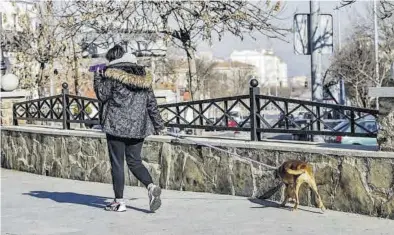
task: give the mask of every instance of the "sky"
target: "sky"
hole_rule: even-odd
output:
[[[291,32],[286,38],[286,42],[276,39],[269,39],[264,36],[256,34],[256,40],[251,39],[250,37],[244,39],[243,41],[231,35],[224,36],[221,42],[214,42],[212,46],[210,46],[206,43],[199,44],[197,48],[198,51],[211,51],[215,57],[224,58],[228,58],[233,50],[253,50],[272,49],[288,66],[288,77],[299,76],[310,76],[310,56],[306,55],[295,55],[293,47],[293,35]],[[369,14],[367,8],[368,6],[372,7],[372,1],[359,1],[351,5],[340,9],[340,19],[341,39],[342,47],[346,42],[346,37],[351,30],[357,19],[366,15]],[[291,28],[293,24],[293,17],[295,13],[309,13],[309,1],[286,1],[286,6],[280,16],[281,20],[277,22],[287,28]],[[334,48],[338,46],[338,18],[336,10],[334,10],[338,5],[338,1],[319,1],[320,5],[321,13],[329,14],[333,14],[334,38]],[[329,64],[332,55],[322,55],[322,69],[326,68]]]

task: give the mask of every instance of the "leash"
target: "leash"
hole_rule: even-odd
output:
[[[178,134],[170,132],[166,132],[167,135],[174,137],[177,139],[181,139],[195,143],[195,144],[203,146],[217,150],[242,159],[264,166],[272,170],[276,170],[278,167],[271,166],[260,162],[246,157],[241,156],[236,153],[231,152],[221,148],[214,146],[210,144],[205,143],[193,140],[184,136],[182,136]]]

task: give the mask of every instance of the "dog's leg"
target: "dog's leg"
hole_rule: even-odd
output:
[[[287,202],[288,202],[288,197],[289,199],[288,195],[285,195],[285,199],[284,200],[280,205],[280,207],[285,207]]]
[[[308,177],[311,178],[308,181],[309,186],[311,187],[314,192],[314,193],[318,200],[318,204],[317,207],[321,209],[324,212],[326,209],[322,201],[317,189],[317,186],[314,179],[312,177]]]
[[[305,174],[303,174],[298,177],[297,178],[295,184],[295,188],[294,192],[295,196],[296,199],[295,204],[293,208],[293,210],[297,210],[300,200],[299,202],[299,191],[300,187],[305,181]]]
[[[295,190],[295,201],[293,209],[293,211],[297,210],[299,203],[299,189],[302,183],[302,181],[297,180]]]
[[[289,191],[288,193],[289,189],[289,186],[286,186],[285,191],[285,197],[283,201],[280,205],[281,207],[285,207],[286,203],[288,202],[289,196]]]

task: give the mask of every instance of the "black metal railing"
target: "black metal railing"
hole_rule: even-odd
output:
[[[251,140],[261,140],[261,133],[286,133],[309,139],[312,135],[335,136],[376,137],[378,129],[376,123],[376,119],[378,114],[378,110],[361,108],[293,99],[273,96],[261,95],[256,83],[254,83],[255,87],[251,87],[249,95],[194,101],[160,105],[162,116],[166,117],[166,126],[183,129],[187,128],[194,129],[203,129],[208,131],[217,130],[241,131],[250,132],[250,136]],[[304,113],[307,118],[295,118],[294,115],[298,113]],[[361,121],[367,119],[372,120],[367,122]]]
[[[376,122],[366,122],[362,120],[375,120],[378,114],[377,110],[330,104],[272,96],[260,95],[257,82],[253,82],[248,95],[237,96],[169,104],[160,104],[159,108],[167,127],[183,129],[202,129],[208,131],[231,131],[250,132],[250,140],[261,140],[262,133],[284,133],[307,137],[313,135],[336,136],[376,137],[378,128]],[[68,85],[64,82],[61,95],[47,97],[13,104],[14,125],[18,125],[18,120],[63,122],[63,129],[70,129],[70,123],[81,123],[91,125],[99,124],[99,116],[100,104],[98,100],[85,97],[70,95],[68,91]],[[343,123],[342,128],[334,128],[338,123]]]
[[[14,125],[18,125],[18,120],[24,120],[32,122],[34,121],[57,122],[62,122],[64,129],[70,129],[70,123],[80,123],[92,125],[99,124],[99,117],[100,103],[98,100],[80,96],[70,95],[68,89],[68,83],[62,83],[62,94],[60,95],[46,97],[22,102],[16,103],[13,106],[13,121]]]

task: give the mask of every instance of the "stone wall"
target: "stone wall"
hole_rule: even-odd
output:
[[[378,120],[380,127],[377,138],[377,141],[381,151],[389,151],[394,152],[394,93],[392,97],[379,97],[379,113]],[[390,79],[386,79],[382,85],[384,87],[394,87],[394,80]]]
[[[12,108],[14,103],[25,101],[28,93],[25,91],[14,91],[12,92],[1,92],[0,103],[1,101],[0,111],[1,115],[1,125],[12,125],[13,121],[13,110]]]
[[[351,212],[394,219],[394,153],[357,150],[345,150],[312,144],[299,144],[208,139],[199,139],[203,142],[207,142],[267,164],[277,166],[287,159],[299,159],[311,162],[314,167],[318,189],[327,208],[340,211]],[[143,155],[144,163],[152,174],[154,181],[166,189],[217,193],[253,197],[258,197],[276,184],[272,171],[253,163],[244,160],[231,157],[224,153],[211,149],[187,143],[183,140],[174,142],[173,138],[162,136],[156,136],[147,140],[144,146]],[[103,134],[98,132],[67,131],[40,128],[6,127],[1,131],[2,155],[2,167],[46,175],[71,179],[111,183],[110,166],[107,155],[106,142]],[[315,200],[311,191],[306,187],[302,187],[300,198],[303,205],[315,206]],[[129,173],[126,181],[127,185],[139,185],[136,179]],[[280,191],[273,196],[273,200],[281,200],[282,192]]]

